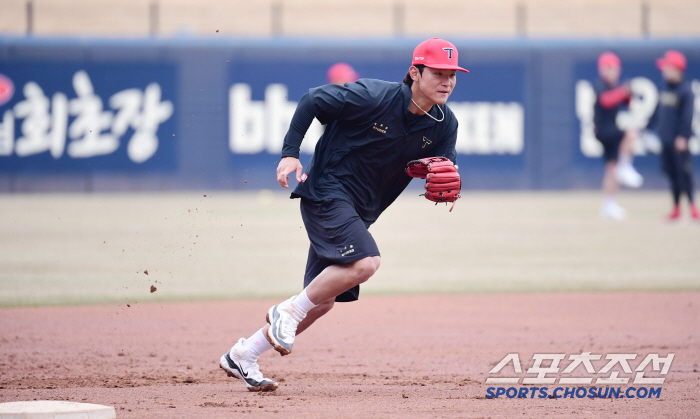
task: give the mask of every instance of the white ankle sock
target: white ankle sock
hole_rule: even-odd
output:
[[[243,343],[244,350],[248,350],[253,352],[256,358],[265,352],[273,348],[264,335],[261,328]]]
[[[308,298],[305,288],[299,295],[292,300],[292,305],[298,310],[305,316],[308,312],[308,311],[317,306]]]

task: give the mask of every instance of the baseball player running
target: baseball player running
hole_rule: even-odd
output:
[[[673,198],[673,209],[667,217],[668,221],[675,221],[681,218],[680,199],[682,194],[686,194],[689,202],[691,217],[695,220],[700,220],[700,213],[694,202],[694,197],[692,169],[692,159],[687,145],[692,133],[692,126],[694,95],[688,82],[683,80],[688,61],[680,51],[668,50],[656,63],[666,84],[660,91],[659,100],[656,110],[650,121],[650,127],[655,128],[662,143],[662,151],[661,155],[662,167],[669,179]]]
[[[596,137],[603,146],[605,165],[603,181],[603,189],[605,196],[605,200],[601,210],[601,217],[622,220],[625,216],[625,210],[618,205],[615,199],[619,183],[629,187],[641,187],[644,178],[632,167],[632,145],[638,135],[636,131],[631,130],[623,131],[618,128],[616,120],[618,113],[623,107],[628,105],[632,94],[628,83],[619,85],[621,70],[621,62],[618,56],[611,52],[604,52],[598,58],[598,68],[600,80],[595,86],[596,98],[594,109],[594,120]]]
[[[221,357],[220,364],[228,375],[242,379],[250,391],[274,391],[278,383],[263,376],[257,362],[259,356],[273,348],[282,355],[290,354],[296,337],[333,308],[335,302],[350,302],[358,299],[360,285],[371,277],[380,266],[380,252],[368,229],[409,184],[412,176],[426,179],[426,198],[436,202],[455,202],[461,183],[455,165],[456,157],[457,119],[445,104],[456,85],[456,71],[469,72],[458,65],[458,51],[452,43],[438,38],[423,41],[415,48],[411,65],[402,83],[365,79],[343,85],[326,85],[311,89],[300,100],[284,140],[282,158],[277,169],[277,179],[282,187],[288,188],[288,175],[295,173],[298,185],[290,197],[300,199],[301,214],[310,242],[303,289],[300,293],[270,308],[266,317],[268,323],[247,339],[243,338]],[[305,171],[298,158],[301,142],[314,117],[327,126]]]

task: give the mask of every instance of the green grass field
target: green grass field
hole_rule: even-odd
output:
[[[300,290],[308,245],[296,201],[288,199],[288,194],[265,191],[258,193],[207,192],[106,194],[5,194],[0,200],[0,306],[88,303],[139,303],[153,301],[274,297],[292,294]],[[600,219],[598,212],[601,198],[599,192],[466,192],[451,214],[445,206],[436,206],[409,190],[370,228],[382,253],[382,268],[363,288],[363,294],[412,293],[516,292],[573,290],[700,290],[700,224],[685,220],[677,224],[663,223],[662,216],[670,207],[667,192],[627,192],[619,200],[628,211],[629,217],[624,223]],[[150,294],[150,284],[159,289]]]

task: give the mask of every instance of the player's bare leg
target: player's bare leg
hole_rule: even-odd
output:
[[[605,218],[610,218],[619,220],[624,219],[625,213],[623,209],[616,202],[615,197],[618,189],[617,172],[617,167],[618,165],[616,161],[606,161],[605,166],[602,186],[605,196],[605,200],[600,214]]]
[[[636,133],[633,131],[626,131],[620,144],[619,152],[621,159],[632,159],[633,153],[633,148],[634,142],[637,137]]]
[[[643,182],[643,177],[633,168],[633,147],[634,143],[638,137],[638,132],[631,130],[625,131],[625,133],[619,147],[619,160],[616,171],[616,175],[618,182],[627,187],[638,188],[642,186]]]
[[[308,312],[306,317],[302,321],[297,328],[296,334],[298,335],[304,331],[310,326],[317,320],[329,312],[333,307],[335,302],[333,298],[318,305],[312,309]]]
[[[274,349],[284,356],[291,353],[294,340],[300,325],[311,311],[321,303],[333,299],[338,295],[368,280],[376,271],[379,267],[381,259],[378,255],[364,258],[344,265],[332,265],[323,270],[300,294],[272,307],[267,313],[267,320],[271,327],[265,329],[265,336]],[[330,309],[333,305],[327,305],[314,313],[315,318],[305,325],[306,328]]]
[[[338,295],[350,289],[367,281],[379,268],[381,261],[381,257],[377,256],[364,258],[344,265],[332,265],[323,270],[307,287],[306,291],[309,299],[313,302],[317,301],[322,302],[334,298]]]
[[[617,166],[617,161],[607,161],[605,164],[603,182],[602,186],[606,197],[613,197],[616,195],[618,188],[618,183],[615,174]]]

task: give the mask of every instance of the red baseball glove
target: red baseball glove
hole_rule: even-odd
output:
[[[454,164],[448,159],[444,157],[431,157],[409,162],[407,166],[406,171],[409,176],[426,179],[425,188],[427,192],[423,195],[429,200],[437,203],[444,202],[453,202],[450,212],[454,207],[456,200],[460,198],[461,182],[460,176]]]

